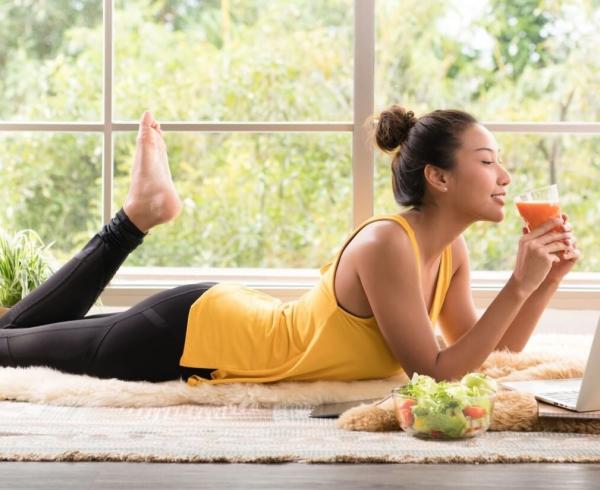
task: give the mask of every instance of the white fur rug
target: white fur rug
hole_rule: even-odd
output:
[[[383,398],[394,388],[408,381],[406,375],[402,374],[388,379],[350,382],[327,381],[311,382],[281,382],[269,384],[259,384],[199,385],[193,388],[182,381],[173,381],[160,383],[138,382],[128,382],[115,379],[104,380],[87,376],[65,374],[49,368],[39,367],[24,368],[0,368],[0,400],[11,400],[62,406],[115,407],[154,407],[189,404],[216,405],[237,405],[243,407],[308,407],[324,403],[379,398]],[[532,337],[524,352],[559,354],[576,358],[586,358],[593,338],[589,335],[573,335],[543,334]]]

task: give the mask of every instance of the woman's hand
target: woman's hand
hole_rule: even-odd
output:
[[[553,263],[549,272],[544,281],[544,282],[557,284],[561,282],[562,280],[582,256],[581,251],[576,246],[575,236],[572,232],[572,226],[567,223],[568,217],[566,214],[562,214],[564,222],[563,227],[566,232],[571,232],[571,236],[564,241],[570,247],[565,251],[559,254],[560,260],[561,261]],[[523,233],[527,233],[525,229]]]
[[[555,265],[562,261],[556,252],[573,252],[567,241],[573,237],[570,231],[566,231],[563,217],[551,219],[541,226],[530,232],[525,232],[519,242],[516,266],[513,273],[513,277],[516,283],[525,294],[529,295],[538,288],[547,277]],[[566,274],[572,265],[564,273],[564,266],[557,266],[556,271],[553,275],[562,273]],[[554,227],[563,229],[555,232]]]

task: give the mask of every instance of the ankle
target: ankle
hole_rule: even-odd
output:
[[[154,224],[150,220],[145,212],[138,206],[133,203],[128,203],[128,202],[123,205],[122,210],[125,215],[132,225],[140,232],[144,234],[147,234]]]
[[[98,235],[101,240],[107,243],[118,247],[128,252],[132,251],[143,242],[143,240],[147,233],[143,231],[132,221],[122,207],[109,222],[103,226]]]
[[[132,221],[130,217],[123,207],[116,214],[120,219],[122,224],[127,230],[129,232],[133,234],[139,238],[144,238],[148,233],[148,231],[141,228],[133,221]]]

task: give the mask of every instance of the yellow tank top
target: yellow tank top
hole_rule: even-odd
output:
[[[378,327],[374,316],[366,318],[355,316],[338,305],[334,292],[334,277],[343,250],[362,228],[373,221],[391,220],[399,224],[406,232],[412,244],[420,273],[420,251],[413,231],[406,219],[399,215],[373,216],[361,224],[346,241],[334,259],[320,268],[320,280],[313,288],[296,300],[285,303],[272,296],[236,283],[220,283],[207,290],[192,306],[189,313],[184,348],[179,365],[192,368],[219,367],[211,373],[211,380],[195,375],[188,377],[188,384],[208,383],[215,384],[241,382],[273,382],[281,380],[354,380],[384,378],[397,374],[402,368],[389,349]],[[429,316],[433,326],[436,322],[451,280],[452,270],[451,245],[442,252],[435,292]]]

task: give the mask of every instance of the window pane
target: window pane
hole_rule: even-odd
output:
[[[3,0],[0,4],[0,119],[14,121],[44,121],[48,120],[71,121],[100,120],[102,112],[102,51],[103,39],[102,16],[102,2],[97,0]]]
[[[592,137],[569,135],[521,135],[509,133],[495,133],[496,138],[501,148],[504,162],[512,177],[508,191],[504,222],[500,224],[479,222],[471,227],[464,233],[470,249],[471,268],[477,270],[513,270],[522,225],[514,201],[515,196],[527,190],[550,184],[552,174],[558,185],[562,211],[567,214],[576,234],[577,245],[585,255],[573,270],[600,272],[600,237],[597,232],[597,224],[600,213],[600,190],[597,185],[600,180],[600,137]],[[390,158],[378,153],[375,172],[375,214],[394,213],[402,211],[394,201],[391,184]]]
[[[11,232],[26,228],[30,228],[37,232],[46,243],[55,242],[50,250],[58,260],[65,261],[83,246],[101,226],[101,183],[102,139],[101,135],[25,133],[0,133],[0,169],[3,184],[0,188],[1,216],[2,228]]]
[[[185,2],[165,1],[157,9],[155,3],[127,0],[116,0],[115,116],[119,119],[136,119],[142,111],[149,108],[162,120],[235,121],[352,120],[353,56],[353,0],[338,0],[325,2],[276,0],[239,0],[219,1],[189,0]]]
[[[400,103],[420,114],[439,108],[459,108],[472,112],[483,121],[596,121],[600,115],[600,98],[596,95],[600,79],[600,58],[597,54],[597,47],[600,43],[600,3],[586,0],[562,0],[558,2],[487,0],[379,0],[376,4],[376,106],[381,108],[393,103]]]
[[[126,266],[162,266],[300,268],[318,268],[335,253],[351,227],[352,214],[351,135],[346,133],[308,134],[215,134],[170,133],[165,136],[169,151],[169,158],[174,181],[184,203],[184,210],[176,221],[158,227],[128,259]],[[127,193],[135,146],[135,134],[127,134],[116,137],[115,199],[114,208],[121,206]]]

